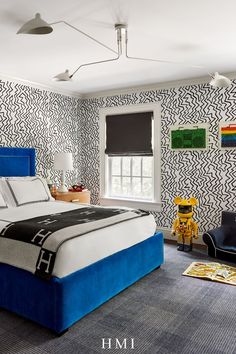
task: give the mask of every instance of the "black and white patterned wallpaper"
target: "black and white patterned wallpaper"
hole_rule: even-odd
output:
[[[220,222],[220,214],[223,209],[236,210],[236,150],[220,150],[218,143],[218,122],[236,120],[236,82],[228,89],[213,89],[207,84],[188,86],[165,90],[155,90],[88,99],[79,99],[7,81],[0,81],[0,146],[35,147],[37,152],[37,173],[45,177],[49,176],[58,183],[59,173],[52,170],[54,151],[72,151],[74,158],[74,164],[75,170],[67,173],[67,182],[71,184],[82,180],[91,191],[93,203],[99,203],[99,108],[124,105],[160,102],[162,109],[161,140],[161,192],[162,210],[159,214],[154,212],[158,226],[170,228],[175,214],[173,199],[177,194],[186,197],[193,195],[199,199],[200,206],[196,208],[196,218],[200,225],[201,231],[217,226]],[[209,123],[209,149],[205,151],[196,151],[174,152],[169,149],[169,133],[170,125],[200,123]]]
[[[78,99],[47,91],[7,81],[0,81],[0,146],[11,147],[32,147],[36,148],[37,159],[36,164],[37,174],[45,177],[49,176],[53,181],[58,183],[60,172],[52,171],[53,163],[53,154],[58,151],[69,151],[73,153],[74,161],[74,171],[67,172],[67,181],[69,184],[77,182],[80,178],[79,151],[78,136],[79,132],[78,119]]]
[[[161,133],[161,190],[162,212],[154,213],[158,226],[170,228],[176,212],[172,201],[176,195],[187,197],[193,195],[199,199],[199,205],[196,209],[195,219],[199,222],[200,231],[210,229],[220,224],[220,217],[222,209],[236,210],[236,150],[220,150],[218,143],[218,121],[228,121],[236,119],[236,81],[230,88],[215,89],[206,84],[189,86],[159,91],[149,91],[105,97],[85,99],[80,102],[81,149],[81,156],[82,176],[83,180],[92,192],[92,202],[97,203],[99,199],[99,108],[124,105],[160,102],[162,114]],[[200,123],[209,123],[209,149],[205,151],[190,151],[174,152],[169,149],[169,133],[170,125]]]

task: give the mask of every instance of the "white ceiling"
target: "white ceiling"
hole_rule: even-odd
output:
[[[0,0],[0,74],[26,80],[48,86],[60,90],[66,90],[81,94],[85,93],[172,81],[176,80],[200,77],[206,75],[207,71],[224,73],[236,71],[236,47],[235,43],[236,31],[236,0],[230,0],[225,1],[219,0],[66,0]],[[123,58],[116,62],[96,65],[83,68],[75,75],[72,82],[53,82],[52,77],[66,69],[72,72],[80,65],[88,62],[112,58],[114,54],[62,24],[55,25],[52,34],[42,36],[22,35],[15,35],[23,23],[31,19],[37,12],[41,13],[43,19],[50,23],[61,20],[65,20],[83,31],[116,50],[116,34],[114,28],[115,23],[124,22],[128,23],[129,45],[129,55],[138,56],[176,61],[191,64],[203,65],[206,69],[194,69],[180,65],[154,63],[138,61],[128,61]]]

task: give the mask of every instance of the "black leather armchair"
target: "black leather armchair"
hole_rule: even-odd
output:
[[[208,248],[208,254],[209,256],[225,260],[232,262],[236,262],[236,213],[234,212],[222,211],[222,217],[221,226],[212,230],[208,231],[203,234],[203,241],[207,244]]]

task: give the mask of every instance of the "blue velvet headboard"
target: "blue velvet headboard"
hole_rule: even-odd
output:
[[[11,176],[35,176],[35,149],[33,148],[0,147],[0,176],[4,177]]]

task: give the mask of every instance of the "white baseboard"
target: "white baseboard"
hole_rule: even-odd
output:
[[[162,227],[158,227],[157,225],[157,230],[161,231],[162,233],[163,231],[164,239],[165,239],[174,240],[172,241],[177,240],[177,238],[172,236],[171,233],[171,229]],[[193,239],[193,243],[202,245],[206,245],[205,244],[202,239],[202,234],[199,234],[198,237],[198,239]]]

